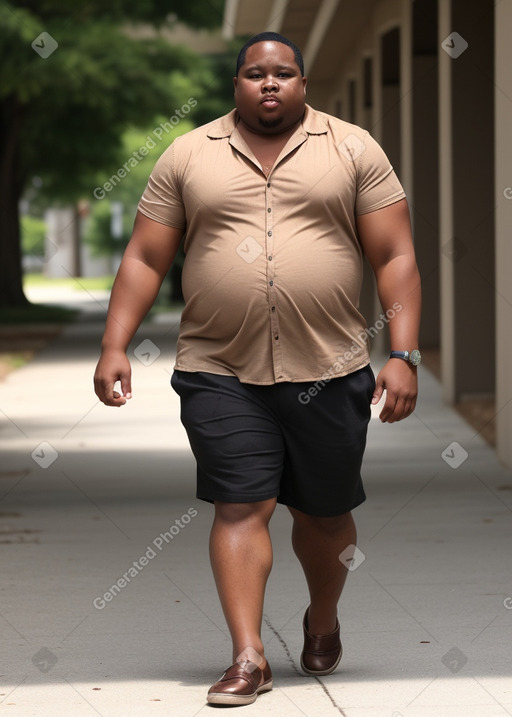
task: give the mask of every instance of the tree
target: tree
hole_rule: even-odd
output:
[[[150,40],[138,38],[136,30],[138,22],[159,26],[177,18],[193,26],[215,26],[221,22],[224,0],[210,0],[204,3],[191,3],[184,0],[114,0],[106,4],[98,0],[77,0],[71,5],[65,0],[23,0],[10,4],[0,1],[0,307],[26,304],[22,286],[19,213],[18,204],[28,180],[35,175],[41,176],[44,192],[69,201],[92,192],[91,176],[101,171],[108,172],[117,165],[123,130],[129,126],[144,126],[168,107],[169,117],[188,100],[171,80],[171,73],[197,73],[200,62],[195,53],[171,45],[158,36]]]

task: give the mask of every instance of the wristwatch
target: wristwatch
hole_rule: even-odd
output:
[[[409,362],[414,366],[418,366],[421,361],[421,352],[417,349],[415,349],[410,352],[408,351],[391,351],[390,358],[399,358]]]

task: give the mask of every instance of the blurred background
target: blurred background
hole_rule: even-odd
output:
[[[233,107],[232,84],[236,54],[245,39],[263,30],[281,31],[303,49],[308,80],[308,102],[316,108],[367,128],[387,152],[408,194],[424,294],[421,346],[426,364],[442,383],[444,400],[462,413],[497,451],[501,462],[512,467],[512,381],[509,358],[512,351],[511,228],[512,224],[512,55],[509,38],[512,27],[511,2],[484,0],[213,0],[202,2],[148,0],[85,1],[0,2],[0,303],[2,372],[22,364],[54,328],[41,329],[77,316],[68,299],[70,292],[108,292],[132,227],[136,206],[155,161],[176,136],[229,111]],[[154,312],[181,307],[181,253],[163,286]],[[368,267],[360,306],[370,326],[381,311]],[[383,355],[387,349],[386,337],[380,333],[372,348]]]

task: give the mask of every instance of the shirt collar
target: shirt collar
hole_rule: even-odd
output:
[[[215,121],[211,125],[206,135],[212,139],[220,139],[230,137],[235,129],[238,119],[238,114],[235,108],[231,112]],[[322,115],[306,104],[304,117],[302,123],[302,128],[307,134],[314,135],[326,134],[328,130],[328,122]]]

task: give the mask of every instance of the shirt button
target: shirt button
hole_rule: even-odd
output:
[[[268,258],[269,261],[273,260],[272,259],[272,255],[269,255]]]
[[[267,211],[269,213],[273,210],[270,208],[268,208]]]
[[[270,286],[273,286],[274,283],[272,279],[269,283]]]
[[[272,231],[268,231],[267,233],[269,237],[272,236]]]
[[[269,188],[270,188],[271,185],[269,181],[267,184],[268,189]]]
[[[272,311],[274,312],[276,309],[275,305],[274,307],[273,305],[271,308],[271,312]]]
[[[275,340],[278,340],[280,338],[278,337],[280,336],[276,335],[274,336]]]

